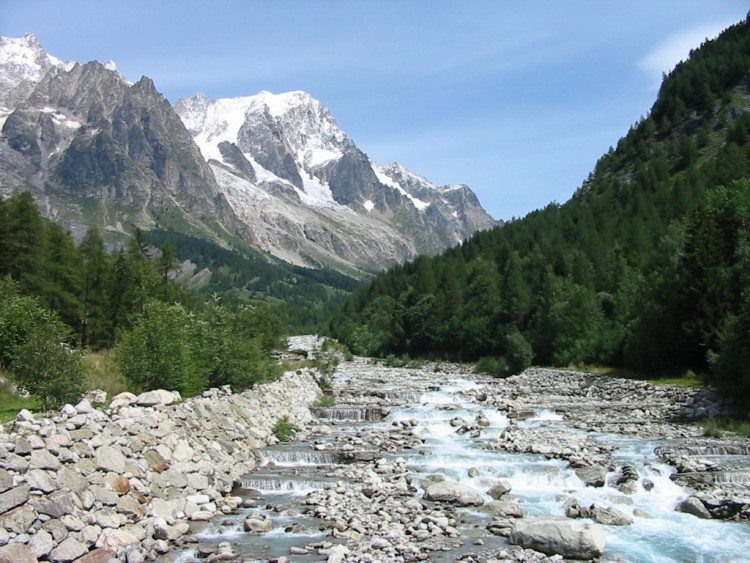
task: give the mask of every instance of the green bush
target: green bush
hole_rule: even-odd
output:
[[[143,314],[136,320],[133,328],[122,336],[117,348],[117,360],[125,377],[138,392],[160,388],[178,391],[185,396],[192,396],[203,390],[207,383],[207,369],[203,362],[205,357],[201,358],[201,343],[198,338],[198,320],[180,305],[171,305],[151,300],[146,303]]]
[[[5,279],[0,285],[0,365],[10,371],[15,384],[30,394],[40,398],[42,409],[55,408],[67,402],[76,402],[83,390],[83,373],[80,354],[66,344],[71,337],[71,332],[55,313],[43,308],[35,298],[15,294],[14,285]]]
[[[489,375],[493,377],[502,378],[506,377],[510,375],[506,361],[504,358],[489,357],[483,357],[475,364],[475,372]]]
[[[273,431],[274,436],[281,442],[287,442],[293,439],[296,434],[299,430],[294,424],[290,422],[286,415],[278,420],[274,426]]]

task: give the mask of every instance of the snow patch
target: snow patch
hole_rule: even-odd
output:
[[[364,207],[368,212],[368,213],[372,211],[372,208],[373,210],[375,206],[374,203],[370,200],[366,200],[363,205]]]
[[[388,174],[387,169],[385,169],[373,161],[370,161],[371,167],[379,181],[385,185],[397,189],[403,196],[409,198],[418,211],[423,211],[432,204],[419,199],[412,195],[404,189],[404,187]],[[399,165],[400,170],[405,174],[409,174],[411,177],[423,180],[419,183],[424,183],[428,184],[428,187],[435,187],[428,180],[412,174]]]

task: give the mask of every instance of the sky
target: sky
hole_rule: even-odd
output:
[[[171,102],[201,92],[212,98],[247,96],[265,90],[277,93],[304,89],[327,106],[343,131],[371,158],[382,165],[395,161],[438,184],[469,184],[492,217],[505,220],[520,217],[551,202],[565,203],[593,169],[596,162],[653,106],[662,76],[704,41],[745,18],[750,4],[739,0],[227,0],[200,1],[186,0],[0,0],[0,35],[16,37],[33,32],[47,52],[64,61],[114,61],[119,71],[132,82],[147,75]]]

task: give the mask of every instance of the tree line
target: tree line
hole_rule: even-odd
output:
[[[602,364],[660,373],[690,369],[707,373],[712,381],[750,397],[750,295],[748,291],[750,246],[750,113],[742,85],[750,75],[750,25],[742,22],[692,53],[690,60],[677,66],[665,80],[652,110],[600,159],[580,189],[563,205],[554,203],[490,231],[482,232],[438,257],[422,257],[389,270],[351,296],[332,329],[357,354],[435,356],[481,362],[499,376],[516,372],[530,364],[563,366]]]
[[[43,218],[29,191],[0,200],[0,367],[8,371],[18,386],[41,398],[44,408],[75,400],[82,390],[81,351],[114,349],[122,373],[135,391],[166,387],[191,396],[208,387],[228,384],[238,391],[275,376],[277,367],[270,354],[284,332],[276,314],[268,304],[224,300],[219,295],[207,296],[188,291],[171,280],[170,273],[176,266],[176,251],[168,241],[156,252],[146,245],[140,231],[124,246],[108,251],[100,232],[91,227],[79,244],[58,224]]]

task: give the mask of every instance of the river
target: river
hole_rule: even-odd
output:
[[[270,447],[264,451],[264,466],[244,479],[245,508],[240,514],[220,518],[195,536],[207,554],[224,541],[242,561],[326,561],[427,561],[556,560],[509,545],[507,537],[516,515],[491,513],[489,489],[500,482],[511,490],[500,497],[505,506],[518,506],[525,519],[551,515],[564,517],[571,502],[580,507],[599,507],[625,516],[626,525],[602,525],[607,538],[603,561],[654,562],[721,562],[750,560],[750,523],[700,518],[674,509],[692,493],[672,479],[675,468],[664,463],[654,452],[659,446],[674,446],[679,433],[695,434],[695,427],[678,427],[667,437],[602,431],[624,409],[599,405],[601,423],[588,429],[579,416],[587,408],[571,409],[583,401],[562,390],[535,393],[523,387],[531,380],[497,380],[479,377],[458,367],[429,366],[418,369],[390,369],[362,359],[340,364],[333,381],[337,406],[317,411],[322,419],[295,443]],[[484,506],[460,507],[424,500],[423,483],[438,476],[470,488],[480,496]],[[585,458],[608,460],[602,486],[588,486],[573,469]],[[255,533],[246,533],[248,516],[261,523]],[[191,561],[197,552],[193,549],[181,553],[181,561]],[[642,400],[630,406],[648,412]],[[623,468],[632,474],[624,487]],[[747,480],[738,478],[740,490],[746,489]]]

